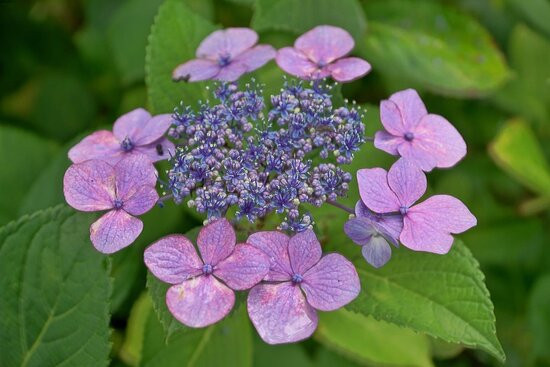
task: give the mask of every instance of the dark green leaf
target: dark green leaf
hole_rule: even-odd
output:
[[[529,325],[533,335],[534,344],[533,347],[536,356],[545,360],[550,364],[550,351],[547,346],[550,345],[550,300],[549,296],[550,292],[550,274],[539,277],[532,290],[529,298],[528,307],[528,311]]]

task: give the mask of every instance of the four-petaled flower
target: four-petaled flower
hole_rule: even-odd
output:
[[[399,237],[401,243],[412,250],[446,254],[450,249],[453,242],[453,234],[461,233],[478,224],[476,219],[468,209],[460,200],[448,195],[435,195],[416,205],[412,205],[426,192],[427,182],[425,175],[417,165],[401,157],[387,172],[383,168],[362,169],[357,172],[357,176],[360,195],[363,202],[368,208],[377,213],[399,213],[403,218],[403,228]]]
[[[407,89],[394,94],[387,100],[383,100],[380,105],[380,113],[381,121],[386,131],[378,131],[375,136],[374,144],[377,148],[385,151],[393,155],[399,155],[412,161],[424,171],[429,172],[435,167],[447,168],[454,165],[466,155],[466,145],[460,133],[455,129],[451,123],[441,116],[428,113],[424,104],[415,90]]]
[[[130,155],[113,166],[102,160],[90,160],[70,166],[64,175],[64,193],[67,203],[77,210],[88,212],[110,210],[90,226],[90,237],[93,244],[98,251],[109,254],[117,251],[131,244],[139,235],[144,227],[141,220],[135,217],[149,211],[159,199],[155,188],[157,177],[156,171],[150,160],[145,155]]]
[[[279,67],[289,74],[305,79],[321,79],[329,76],[339,82],[349,82],[365,75],[371,70],[370,64],[364,60],[356,57],[344,57],[354,48],[354,41],[350,34],[343,29],[327,25],[315,27],[298,38],[295,42],[293,47],[286,47],[277,51],[276,61]]]
[[[265,277],[269,270],[269,260],[263,252],[247,244],[236,245],[235,231],[226,219],[219,219],[203,227],[199,233],[197,242],[202,261],[192,243],[182,235],[170,235],[159,240],[146,249],[144,255],[145,264],[154,275],[161,280],[172,285],[168,290],[166,296],[166,303],[173,316],[184,324],[191,327],[203,327],[217,322],[226,316],[234,306],[235,298],[234,290],[243,290],[253,287]]]
[[[123,115],[116,120],[113,127],[113,132],[105,130],[97,131],[86,137],[71,149],[68,154],[70,159],[73,163],[80,163],[92,159],[99,159],[114,164],[129,155],[147,155],[152,162],[169,159],[174,150],[174,144],[164,137],[164,135],[173,122],[170,114],[163,114],[152,117],[145,109],[138,108]]]
[[[356,217],[347,221],[344,226],[344,230],[347,236],[354,242],[362,247],[362,255],[368,263],[377,268],[383,266],[391,258],[391,250],[390,243],[397,247],[399,246],[399,236],[403,227],[403,220],[400,214],[378,214],[371,211],[366,207],[362,201],[358,201],[355,207],[355,213]]]
[[[276,53],[275,49],[271,46],[267,45],[258,45],[254,46],[258,40],[258,36],[256,32],[247,28],[227,28],[227,29],[215,31],[201,42],[196,52],[197,59],[190,60],[178,66],[173,72],[173,79],[177,81],[181,80],[193,82],[211,79],[230,82],[237,80],[243,74],[254,70],[262,66],[275,57]]]
[[[262,339],[269,344],[289,343],[307,338],[313,333],[317,326],[318,319],[316,310],[327,311],[336,310],[356,298],[360,290],[360,282],[354,266],[346,258],[339,254],[329,254],[323,257],[321,247],[313,231],[307,230],[290,237],[280,232],[272,231],[253,233],[246,242],[266,253],[270,259],[270,270],[263,282],[250,290],[247,302],[249,316]]]

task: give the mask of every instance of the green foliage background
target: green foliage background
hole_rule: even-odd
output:
[[[19,0],[0,2],[0,314],[0,366],[240,366],[550,366],[550,50],[550,0]],[[380,129],[377,103],[395,91],[411,86],[420,92],[430,111],[445,116],[464,136],[469,148],[467,157],[452,170],[439,170],[429,174],[430,193],[449,193],[462,199],[478,218],[479,226],[459,237],[449,255],[441,256],[397,250],[388,266],[378,270],[368,266],[341,230],[345,215],[323,208],[314,211],[325,251],[341,251],[356,264],[363,288],[362,295],[345,309],[321,315],[319,328],[312,339],[298,344],[270,347],[260,340],[248,320],[243,295],[231,315],[218,325],[199,330],[188,329],[173,320],[163,304],[165,286],[147,273],[142,263],[143,248],[159,237],[171,232],[186,233],[201,222],[184,208],[170,205],[144,215],[145,231],[134,245],[110,257],[95,253],[88,239],[88,225],[96,216],[77,213],[63,204],[62,177],[68,165],[67,150],[89,132],[110,125],[119,115],[142,105],[155,113],[170,112],[182,99],[191,105],[207,97],[206,83],[173,84],[169,76],[176,65],[194,56],[196,45],[215,28],[248,25],[259,32],[261,41],[280,47],[288,45],[301,33],[318,24],[333,24],[347,29],[357,42],[353,53],[370,61],[374,69],[366,78],[342,87],[343,97],[355,100],[365,109],[368,134]],[[349,169],[390,165],[393,158],[366,145]],[[266,93],[279,90],[282,73],[272,62],[252,75],[265,84]],[[358,195],[354,184],[345,203],[352,206]]]

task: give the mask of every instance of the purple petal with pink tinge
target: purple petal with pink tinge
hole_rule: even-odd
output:
[[[303,275],[303,282],[300,284],[306,295],[306,299],[311,306],[322,311],[330,311],[335,310],[347,304],[357,297],[361,288],[357,272],[353,264],[340,254],[333,253],[325,256],[313,267]]]
[[[415,141],[409,142],[405,142],[398,146],[398,152],[400,156],[404,158],[413,162],[421,169],[426,172],[430,171],[435,167],[437,162],[434,156],[421,145],[418,139],[415,139]]]
[[[231,82],[235,81],[241,77],[242,75],[246,73],[248,68],[245,64],[235,61],[230,63],[230,64],[226,66],[221,68],[219,73],[213,78],[220,81]]]
[[[295,42],[294,47],[306,55],[309,59],[315,63],[322,63],[327,64],[349,53],[354,48],[354,41],[350,34],[342,28],[326,25],[322,26],[318,26],[300,36]]]
[[[277,52],[272,46],[268,45],[258,45],[244,52],[235,58],[234,62],[237,62],[246,65],[248,72],[255,70],[266,64],[266,63],[275,58]]]
[[[215,61],[203,59],[193,59],[177,66],[174,70],[172,74],[173,80],[177,81],[182,80],[186,81],[193,82],[212,79],[220,72],[221,68],[217,62]]]
[[[362,247],[362,254],[366,261],[375,268],[379,268],[386,264],[390,260],[391,256],[391,248],[387,241],[384,237],[380,236],[373,236],[369,242],[369,243]]]
[[[112,132],[105,130],[100,130],[86,137],[68,151],[68,155],[70,160],[74,163],[80,163],[92,159],[100,159],[106,161],[111,164],[115,164],[124,156],[124,152],[121,148],[120,143],[116,138]]]
[[[318,67],[308,59],[305,55],[291,47],[286,47],[278,50],[276,57],[276,62],[281,69],[289,74],[296,76],[303,79],[311,79],[315,73],[316,76],[319,71]],[[322,75],[327,76],[330,74],[328,70],[324,70]]]
[[[220,56],[228,56],[231,60],[256,44],[258,40],[258,36],[256,32],[248,28],[226,28],[228,29],[218,30],[212,33],[202,41],[197,49],[196,54],[197,58],[206,58],[217,61]]]
[[[243,244],[236,246],[232,254],[227,258],[219,263],[214,269],[214,275],[224,281],[227,286],[235,290],[243,290],[251,288],[262,280],[267,274],[269,270],[269,258],[260,250],[250,245]]]
[[[402,206],[410,207],[413,204],[425,193],[427,186],[427,180],[425,175],[419,167],[408,159],[400,158],[391,166],[387,175],[387,179],[389,186],[398,198]]]
[[[149,144],[158,140],[163,137],[167,130],[172,125],[173,119],[171,114],[163,114],[154,116],[143,124],[140,128],[135,131],[132,137],[134,145],[144,145]]]
[[[322,253],[321,246],[315,234],[312,230],[309,229],[296,234],[292,237],[290,239],[288,247],[288,252],[292,269],[295,274],[302,275],[313,266],[321,259]]]
[[[380,130],[375,133],[374,142],[374,146],[378,149],[382,150],[390,154],[395,155],[399,155],[398,147],[405,142],[404,138],[392,135],[385,131]]]
[[[234,230],[230,223],[224,218],[214,221],[203,227],[199,232],[197,240],[198,247],[204,263],[213,266],[213,267],[226,258],[233,252],[236,242],[236,235]]]
[[[144,185],[137,188],[136,189],[131,196],[125,199],[122,204],[122,209],[123,209],[130,214],[136,216],[141,215],[147,212],[153,208],[157,202],[159,198],[158,194],[154,186]]]
[[[333,79],[339,82],[350,82],[359,78],[367,74],[371,70],[371,66],[369,63],[362,59],[354,57],[349,57],[338,60],[333,63],[328,65],[327,67]]]
[[[260,284],[251,289],[248,296],[247,304],[249,316],[259,335],[267,344],[276,344],[296,342],[310,337],[317,327],[318,319],[316,311],[309,305],[299,287],[289,282],[284,282],[277,284]]]
[[[249,236],[246,242],[265,253],[268,257],[270,262],[270,270],[265,279],[267,281],[283,281],[291,279],[292,273],[288,252],[289,237],[284,233],[276,231],[263,231],[261,232],[256,232]]]
[[[422,118],[414,132],[415,139],[421,147],[435,158],[437,167],[446,168],[454,165],[465,156],[467,148],[463,138],[453,125],[443,117],[433,114],[429,114]]]
[[[382,124],[387,132],[395,137],[403,138],[404,134],[409,131],[404,125],[402,113],[397,104],[390,100],[382,100],[380,103],[380,117]]]
[[[234,305],[235,299],[234,292],[209,274],[208,276],[200,276],[183,282],[182,284],[174,285],[168,289],[166,296],[166,303],[169,310],[175,318],[187,326],[197,328],[204,327],[216,323],[222,319],[230,312]]]
[[[459,200],[451,196],[445,195],[436,195],[429,198],[423,202],[410,208],[404,219],[404,226],[400,238],[402,244],[411,249],[418,251],[424,251],[442,254],[447,253],[451,248],[453,241],[452,233],[456,234],[461,233],[476,225],[477,220],[464,204]]]
[[[149,112],[142,108],[137,108],[119,117],[115,122],[113,126],[113,132],[116,138],[121,142],[126,138],[130,138],[133,142],[134,138],[139,135],[140,131],[151,117]]]
[[[135,241],[143,229],[143,225],[142,221],[134,217],[120,209],[121,210],[112,210],[106,213],[90,226],[90,238],[95,248],[102,253],[109,254],[120,250],[128,246]]]
[[[387,172],[381,168],[373,168],[371,169],[361,169],[357,171],[357,176],[360,195],[363,202],[370,210],[379,213],[385,213],[398,211],[400,207],[400,203],[396,195],[390,188],[387,181]]]
[[[99,211],[113,208],[115,196],[115,172],[112,166],[103,161],[97,160],[90,160],[77,164],[71,165],[67,170],[64,176],[64,195],[68,204],[74,208],[81,211]]]
[[[193,245],[184,235],[169,235],[157,241],[149,246],[144,253],[144,260],[146,265],[153,275],[164,282],[172,284],[179,284],[191,278],[202,274],[202,269],[203,263],[199,258]]]
[[[371,240],[372,236],[378,233],[376,229],[372,223],[368,219],[364,218],[353,218],[344,223],[344,231],[347,236],[355,243],[362,246],[366,244]]]
[[[116,178],[117,198],[123,201],[129,200],[141,186],[148,186],[155,187],[157,179],[157,172],[149,158],[147,156],[139,154],[131,154],[122,160],[114,167]]]
[[[390,215],[387,214],[383,215],[375,213],[369,210],[362,201],[359,200],[356,204],[355,209],[355,213],[358,218],[365,218],[376,227],[378,231],[386,237],[394,246],[399,247],[398,239],[403,228],[403,218],[400,214]]]
[[[390,96],[390,100],[396,104],[400,112],[402,118],[402,122],[405,132],[414,129],[423,117],[428,114],[425,106],[415,89],[407,89],[402,91],[397,92]]]
[[[153,162],[169,159],[172,157],[175,151],[175,145],[165,137],[150,144],[135,147],[132,151],[132,153],[143,154],[147,156]]]

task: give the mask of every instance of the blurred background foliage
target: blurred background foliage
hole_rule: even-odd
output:
[[[397,90],[412,86],[421,92],[429,111],[443,115],[455,125],[468,142],[469,154],[457,167],[429,174],[431,191],[452,194],[464,201],[478,218],[479,226],[460,237],[479,261],[495,306],[498,335],[507,356],[506,366],[550,366],[550,109],[550,0],[450,0],[446,1],[380,0],[181,0],[187,18],[184,26],[177,19],[153,30],[146,56],[147,38],[163,0],[21,0],[0,2],[0,194],[0,226],[29,213],[63,202],[62,176],[69,163],[66,150],[90,131],[112,124],[118,115],[142,105],[156,113],[170,112],[180,99],[195,101],[204,94],[204,85],[184,86],[173,84],[166,76],[179,63],[192,56],[199,41],[216,27],[251,26],[259,32],[262,40],[278,47],[291,44],[298,34],[324,22],[345,27],[356,39],[355,53],[372,62],[373,70],[367,77],[342,88],[343,95],[367,108],[366,130],[373,132],[380,128],[376,105]],[[487,354],[429,338],[417,338],[415,332],[345,311],[322,315],[322,324],[312,341],[278,347],[267,346],[253,333],[239,334],[250,327],[241,306],[232,318],[209,331],[209,350],[191,355],[189,365],[225,365],[227,352],[238,366],[339,366],[372,365],[411,366],[489,366],[501,364]],[[145,231],[137,244],[111,257],[112,365],[170,365],[170,354],[187,353],[174,344],[159,356],[162,328],[152,312],[151,300],[142,294],[147,278],[141,260],[143,247],[160,236],[173,231],[184,232],[200,223],[182,209],[170,205],[145,215]],[[266,84],[266,92],[277,90],[281,84],[281,73],[272,62],[254,75]],[[393,158],[368,148],[361,163],[388,167]],[[203,339],[187,333],[181,337],[192,351],[200,350]],[[231,342],[245,338],[250,348],[235,356]],[[178,31],[187,42],[174,42],[173,33]],[[241,323],[243,327],[233,328],[227,323]]]

